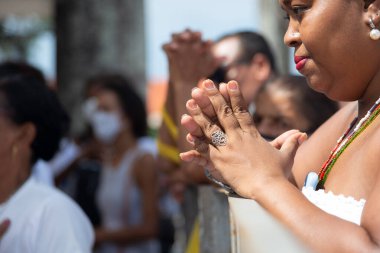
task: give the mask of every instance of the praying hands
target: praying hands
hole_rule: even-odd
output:
[[[270,143],[261,137],[254,125],[252,117],[249,113],[239,89],[237,82],[231,81],[227,84],[222,83],[218,90],[211,80],[205,80],[200,89],[192,89],[192,98],[185,104],[190,115],[183,115],[181,124],[190,132],[186,139],[193,145],[194,149],[181,154],[181,159],[188,162],[193,161],[208,169],[213,177],[229,185],[235,192],[244,197],[256,199],[261,190],[266,189],[266,185],[272,184],[278,181],[287,180],[290,174],[295,154],[300,144],[307,138],[305,134],[295,130],[288,131]]]

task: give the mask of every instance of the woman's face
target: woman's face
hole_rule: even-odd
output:
[[[95,96],[97,100],[97,104],[98,108],[97,109],[101,111],[108,112],[117,113],[122,119],[123,115],[123,112],[117,96],[114,92],[106,90],[102,90],[97,92]]]
[[[245,64],[239,63],[239,57],[240,59],[242,45],[237,37],[230,37],[222,40],[216,43],[213,48],[213,53],[216,58],[223,58],[223,62],[222,62],[225,73],[225,82],[230,80],[234,80],[238,82],[240,86],[244,86],[245,79],[247,71],[248,66]]]
[[[95,96],[96,100],[96,107],[89,117],[90,122],[93,128],[94,132],[96,138],[103,143],[110,144],[114,143],[123,132],[124,134],[126,130],[130,130],[128,119],[124,115],[121,105],[116,94],[112,91],[103,89],[96,92]]]
[[[324,93],[330,98],[340,100],[356,100],[362,97],[379,68],[380,64],[380,58],[378,54],[380,50],[380,42],[372,41],[369,37],[370,30],[368,21],[371,16],[369,12],[364,9],[364,0],[279,0],[282,7],[289,16],[289,25],[284,40],[287,45],[294,48],[294,53],[297,70],[307,78],[311,87],[317,91]]]
[[[0,142],[2,143],[0,146],[0,163],[5,164],[7,160],[12,159],[15,155],[14,153],[16,149],[19,150],[23,147],[19,146],[21,145],[18,141],[19,132],[19,128],[16,124],[12,122],[8,115],[8,111],[5,109],[0,107]]]
[[[276,88],[271,90],[270,88],[259,93],[255,101],[256,109],[254,116],[255,123],[258,130],[263,137],[269,140],[273,139],[285,132],[292,129],[297,129],[304,132],[308,131],[310,124],[306,118],[300,113],[294,100],[293,96],[290,92]]]

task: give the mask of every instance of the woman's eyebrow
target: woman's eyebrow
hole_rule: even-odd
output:
[[[281,5],[280,3],[281,9],[286,10],[287,8],[288,7],[289,7],[292,1],[293,0],[282,0],[282,1]]]

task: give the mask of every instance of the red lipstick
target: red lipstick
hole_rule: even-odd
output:
[[[294,59],[294,61],[296,65],[296,69],[299,71],[304,67],[308,59],[308,57],[300,56],[295,56]]]

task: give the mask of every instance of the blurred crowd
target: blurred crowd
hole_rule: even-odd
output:
[[[171,40],[162,46],[169,64],[166,101],[162,109],[162,124],[157,131],[157,136],[149,136],[145,104],[127,75],[123,73],[99,73],[83,81],[82,118],[87,126],[79,136],[72,136],[70,130],[70,117],[61,104],[55,91],[49,89],[41,72],[33,66],[20,62],[4,62],[0,64],[0,167],[0,252],[33,252],[44,253],[59,252],[140,253],[199,252],[199,244],[191,235],[200,235],[196,225],[198,213],[197,201],[199,185],[219,186],[207,178],[203,168],[194,163],[180,162],[179,153],[190,149],[187,133],[181,126],[181,120],[186,111],[186,102],[193,90],[202,80],[211,79],[217,84],[234,80],[238,81],[243,96],[260,134],[269,142],[288,130],[297,129],[310,135],[327,119],[339,109],[339,105],[309,88],[304,77],[278,73],[275,57],[266,39],[254,31],[243,31],[224,35],[215,41],[205,40],[200,32],[188,30],[173,34]],[[176,246],[181,230],[185,236],[183,246]]]

